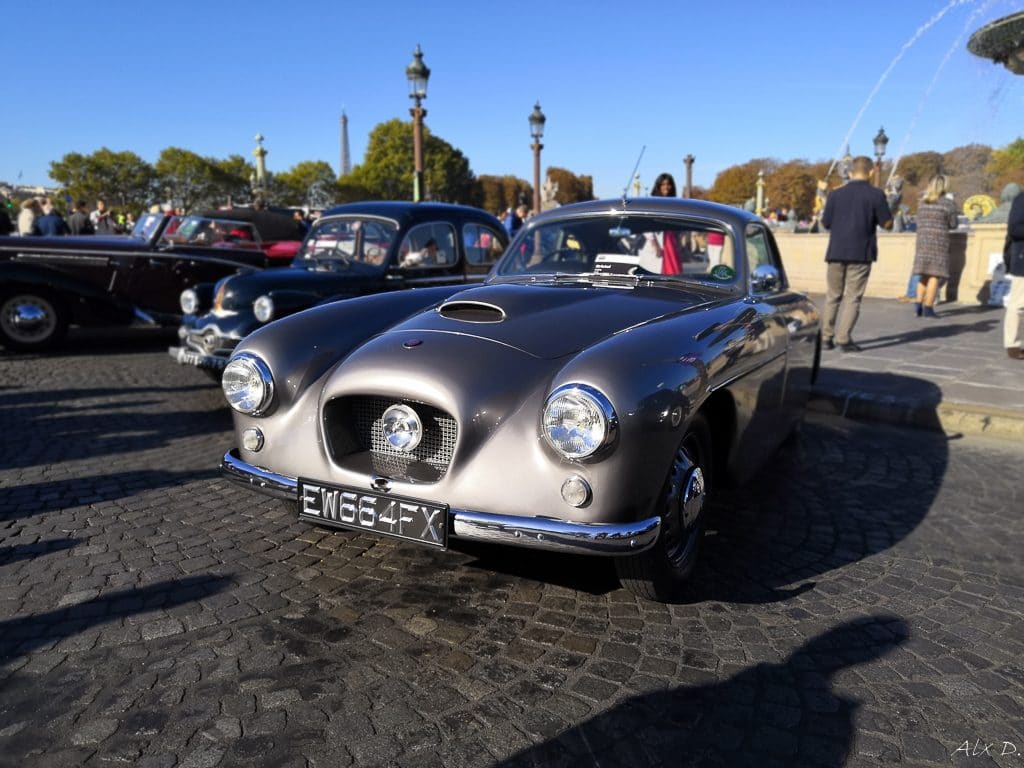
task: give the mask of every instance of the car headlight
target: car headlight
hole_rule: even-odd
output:
[[[558,388],[549,396],[544,408],[542,420],[542,435],[552,447],[567,458],[581,459],[592,455],[611,441],[617,428],[617,416],[608,398],[595,388],[582,384],[568,384]]]
[[[239,412],[255,416],[262,415],[273,399],[273,378],[269,368],[263,360],[253,354],[242,352],[232,357],[225,367],[222,377],[222,389],[231,407]]]
[[[402,404],[394,404],[387,408],[383,414],[381,427],[386,441],[393,448],[407,453],[412,451],[420,444],[423,434],[422,423],[417,413],[409,406]]]
[[[185,289],[180,296],[180,306],[184,314],[195,314],[199,306],[199,301],[198,296],[194,290],[190,289]]]
[[[254,314],[257,320],[262,323],[269,322],[274,316],[274,303],[271,297],[267,295],[262,295],[256,299],[253,305]]]

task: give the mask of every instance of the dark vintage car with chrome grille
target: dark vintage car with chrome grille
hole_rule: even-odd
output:
[[[590,202],[556,208],[525,223],[483,285],[438,287],[364,297],[317,307],[269,325],[244,339],[228,362],[221,383],[234,415],[237,444],[222,460],[226,475],[265,493],[289,499],[306,522],[389,536],[441,549],[471,540],[614,557],[622,584],[643,597],[664,601],[679,599],[696,561],[705,524],[707,495],[717,487],[746,480],[799,423],[820,356],[819,315],[807,297],[790,289],[774,238],[763,220],[741,210],[698,201],[652,198]]]
[[[70,324],[120,326],[135,324],[174,327],[181,322],[180,293],[191,285],[212,281],[244,269],[258,269],[290,262],[305,232],[289,213],[238,208],[178,217],[154,212],[141,217],[130,235],[94,235],[51,237],[0,237],[0,344],[7,348],[28,351],[51,348],[62,341]]]
[[[215,285],[199,285],[183,293],[181,303],[184,318],[179,331],[180,346],[170,347],[169,353],[178,363],[196,366],[218,379],[233,349],[244,337],[268,322],[321,303],[383,291],[482,281],[507,244],[507,235],[496,217],[473,207],[435,203],[380,201],[348,204],[329,209],[314,225],[288,269],[259,274],[244,274],[225,278]]]

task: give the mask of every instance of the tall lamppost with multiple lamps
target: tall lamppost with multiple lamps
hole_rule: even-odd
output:
[[[533,151],[533,179],[534,183],[533,196],[533,207],[534,213],[541,213],[540,186],[540,154],[543,146],[540,142],[543,135],[546,118],[541,109],[538,101],[529,117],[530,133],[533,140],[531,147]]]
[[[255,201],[263,203],[266,193],[266,167],[265,158],[269,151],[263,145],[264,137],[258,132],[254,138],[258,146],[253,150],[252,154],[256,157],[256,167],[255,174],[251,177],[252,189],[252,193]]]
[[[686,170],[685,197],[692,198],[692,167],[695,160],[694,156],[691,154],[687,154],[683,159]]]
[[[413,202],[421,202],[423,195],[423,170],[422,131],[423,119],[427,113],[421,106],[421,101],[426,98],[428,81],[430,74],[430,70],[424,63],[421,48],[417,45],[412,63],[406,68],[406,74],[409,84],[409,97],[414,100],[414,106],[409,110],[413,120],[414,168]]]
[[[882,169],[882,162],[889,139],[885,133],[884,128],[880,128],[873,140],[876,159],[875,172],[875,185],[882,188],[882,181],[881,177]]]

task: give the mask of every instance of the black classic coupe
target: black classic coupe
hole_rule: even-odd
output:
[[[0,237],[0,343],[9,350],[34,351],[54,347],[64,339],[69,325],[153,325],[174,327],[181,322],[180,293],[189,286],[215,280],[244,268],[255,269],[289,263],[305,232],[290,213],[237,208],[180,216],[152,212],[141,217],[130,235],[94,235],[51,237]]]
[[[347,204],[330,209],[316,221],[288,269],[230,276],[214,284],[197,285],[180,296],[184,317],[179,333],[181,344],[168,350],[177,362],[198,367],[217,380],[235,346],[250,333],[273,320],[328,301],[399,289],[482,281],[509,242],[500,221],[478,208],[450,204],[385,201]]]
[[[445,548],[470,540],[613,557],[623,585],[644,597],[664,601],[678,600],[700,550],[709,493],[721,485],[747,480],[800,421],[820,357],[819,315],[810,300],[789,288],[775,239],[763,220],[738,209],[690,200],[654,198],[598,201],[556,208],[525,223],[483,285],[424,288],[340,301],[296,314],[252,333],[236,348],[223,373],[222,387],[234,414],[237,448],[226,453],[222,466],[229,477],[292,502],[301,520]]]

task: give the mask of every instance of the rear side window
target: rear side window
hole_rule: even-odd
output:
[[[496,232],[487,226],[475,223],[463,225],[463,241],[468,263],[476,265],[491,265],[500,257],[504,250],[504,246],[500,237]]]
[[[452,225],[445,222],[432,222],[417,225],[410,229],[401,242],[398,253],[398,265],[403,268],[425,269],[447,267],[455,264],[457,260],[457,251],[455,245],[455,231]]]

